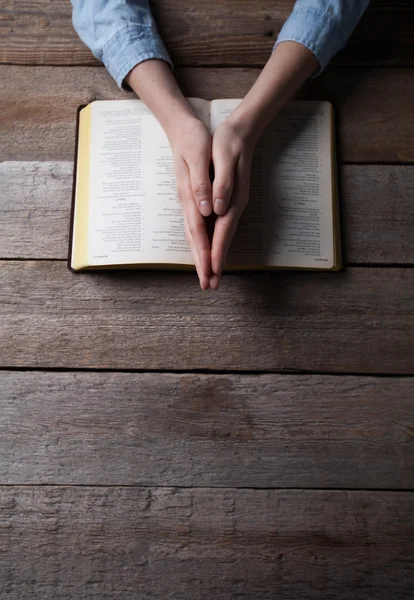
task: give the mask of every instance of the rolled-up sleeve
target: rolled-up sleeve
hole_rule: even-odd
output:
[[[75,29],[82,40],[91,50],[96,58],[102,62],[120,87],[124,87],[124,79],[134,66],[148,59],[162,59],[172,66],[172,62],[164,45],[159,35],[147,0],[71,0],[73,7],[72,19]]]
[[[297,0],[291,14],[282,28],[274,47],[284,41],[295,41],[305,46],[315,54],[320,66],[317,75],[325,68],[331,59],[346,43],[352,32],[369,3],[369,0]]]

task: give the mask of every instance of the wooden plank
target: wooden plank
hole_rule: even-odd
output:
[[[73,162],[2,162],[0,166],[0,258],[66,258],[68,253],[69,226],[73,179]]]
[[[76,274],[69,272],[64,262],[0,262],[0,367],[83,368],[189,370],[193,369],[278,371],[287,370],[364,373],[410,374],[414,372],[414,269],[353,268],[341,273],[277,272],[226,275],[218,293],[202,293],[198,287],[195,273],[128,271]]]
[[[211,0],[207,4],[189,0],[153,0],[152,4],[160,32],[176,64],[191,66],[224,64],[234,66],[262,66],[267,59],[280,30],[294,4],[293,0],[256,0],[252,11],[251,0]],[[71,20],[71,8],[68,0],[27,0],[17,3],[10,0],[1,0],[0,5],[1,32],[0,39],[0,63],[40,65],[95,65],[99,64],[74,31]],[[414,12],[411,0],[388,1],[378,0],[370,6],[351,38],[346,48],[335,60],[338,65],[412,65],[414,61]]]
[[[233,600],[258,598],[269,600],[279,597],[289,600],[324,597],[342,600],[363,600],[395,598],[411,600],[414,574],[414,557],[412,539],[414,520],[414,493],[287,490],[245,490],[58,487],[18,488],[8,487],[0,490],[1,529],[0,542],[0,565],[2,569],[2,592],[9,599],[38,598],[53,600],[57,598],[98,599],[150,599],[169,600],[185,598]]]
[[[340,193],[343,241],[343,251],[348,263],[356,263],[411,264],[414,260],[414,171],[411,166],[347,165],[342,167],[340,174]]]
[[[341,171],[341,201],[345,256],[346,261],[353,264],[410,264],[414,262],[414,207],[412,201],[414,194],[414,166],[343,165]],[[2,199],[0,225],[0,258],[66,259],[68,248],[68,229],[72,184],[72,162],[5,162],[0,164],[0,195]]]
[[[0,115],[3,127],[0,160],[73,160],[76,111],[79,105],[98,99],[128,98],[134,96],[120,90],[103,69],[83,67],[73,68],[0,66]],[[331,100],[337,110],[339,160],[347,162],[414,162],[414,121],[411,116],[414,99],[414,69],[352,69],[342,68],[327,70],[320,78],[311,81],[301,95],[305,98]],[[205,98],[242,97],[253,84],[259,73],[258,69],[177,69],[176,73],[186,94]]]
[[[292,375],[203,375],[199,374],[7,372],[0,372],[0,481],[4,484],[70,484],[167,486],[171,485],[213,487],[364,488],[408,489],[414,487],[413,432],[414,426],[414,379],[346,376]]]

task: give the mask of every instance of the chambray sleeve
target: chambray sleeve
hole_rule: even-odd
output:
[[[352,32],[369,3],[369,0],[297,0],[291,14],[282,28],[274,47],[284,41],[295,41],[302,44],[314,53],[319,62],[320,68],[317,75],[325,68],[331,59],[346,43]]]
[[[162,59],[172,66],[172,62],[160,37],[150,10],[148,0],[71,0],[73,7],[72,18],[75,29],[82,40],[91,50],[96,58],[102,62],[120,87],[124,87],[124,79],[131,69],[139,63],[149,59]]]

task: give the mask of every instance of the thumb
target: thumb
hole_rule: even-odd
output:
[[[209,169],[210,157],[207,155],[198,161],[193,163],[187,163],[189,170],[191,186],[193,196],[201,214],[206,217],[210,215],[212,211],[211,200],[211,185],[209,173]]]
[[[233,190],[234,180],[234,173],[236,165],[236,156],[221,151],[217,151],[213,154],[212,158],[214,166],[214,176],[212,196],[213,200],[213,208],[215,213],[220,216],[225,214],[229,205]]]

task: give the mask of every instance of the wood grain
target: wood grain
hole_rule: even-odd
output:
[[[395,264],[412,264],[414,260],[414,168],[409,166],[361,165],[344,165],[340,172],[340,200],[343,236],[343,251],[348,263]]]
[[[77,107],[94,99],[126,98],[77,37],[70,22],[70,3],[65,0],[0,0],[0,160],[36,162],[0,164],[0,257],[35,261],[0,260],[0,600],[116,600],[259,599],[411,600],[414,578],[414,499],[413,486],[413,377],[363,376],[358,374],[404,375],[414,373],[414,271],[408,268],[351,268],[340,274],[287,273],[227,275],[218,294],[201,294],[193,273],[127,272],[73,275],[62,262],[35,260],[65,258]],[[352,263],[410,265],[414,259],[412,166],[368,164],[414,162],[414,69],[414,29],[414,7],[411,0],[373,1],[346,48],[323,75],[301,91],[302,98],[331,100],[337,115],[339,160],[341,167],[342,213],[346,259]],[[217,0],[202,4],[191,0],[154,0],[153,5],[159,28],[177,66],[176,75],[186,95],[210,98],[243,97],[257,77],[265,61],[294,0],[256,0]],[[184,373],[134,372],[143,370],[172,370]],[[274,374],[278,371],[300,371],[304,374]],[[373,488],[366,492],[339,488]],[[332,375],[305,374],[320,370]]]
[[[0,66],[0,117],[2,121],[2,142],[0,152],[0,160],[72,160],[74,155],[76,110],[81,105],[96,99],[112,99],[133,97],[126,92],[122,92],[103,69],[83,67],[73,68]],[[414,102],[414,69],[328,69],[318,80],[313,80],[301,94],[302,98],[330,100],[334,104],[337,114],[339,160],[347,162],[414,162],[414,120],[411,115]],[[257,69],[186,69],[177,69],[176,73],[186,95],[208,98],[243,97],[260,73]]]
[[[100,599],[169,600],[185,598],[232,600],[273,599],[335,598],[340,600],[411,599],[414,568],[412,537],[414,520],[414,493],[376,492],[242,490],[117,488],[9,488],[0,490],[0,563],[3,595],[11,600],[73,598],[80,600]]]
[[[344,255],[346,261],[355,264],[414,264],[414,206],[412,200],[414,196],[414,166],[343,165],[341,171],[341,199]],[[0,208],[0,258],[66,259],[68,250],[68,228],[71,198],[73,166],[71,162],[0,162],[0,196],[2,200]]]
[[[73,162],[2,162],[0,166],[0,258],[66,258],[68,253],[69,226],[73,179]]]
[[[351,488],[404,489],[414,487],[414,379],[307,375],[202,375],[198,374],[5,372],[0,373],[0,483],[5,484],[74,484],[229,487]]]
[[[414,372],[414,269],[353,268],[341,273],[300,273],[284,272],[226,275],[219,293],[201,293],[194,273],[129,271],[81,274],[70,273],[63,262],[38,262],[0,261],[0,367],[83,368],[189,370],[193,369],[278,371],[287,370],[364,373],[410,374]]]
[[[294,4],[293,0],[256,0],[252,11],[251,0],[211,0],[207,3],[190,0],[153,0],[152,5],[160,32],[176,64],[191,66],[224,64],[234,66],[262,66],[269,56],[278,34]],[[27,0],[20,2],[0,0],[0,63],[40,65],[95,65],[100,64],[78,37],[72,26],[70,2],[63,0]],[[414,61],[414,12],[411,0],[378,0],[372,3],[351,37],[346,47],[335,60],[336,65],[412,65]]]

